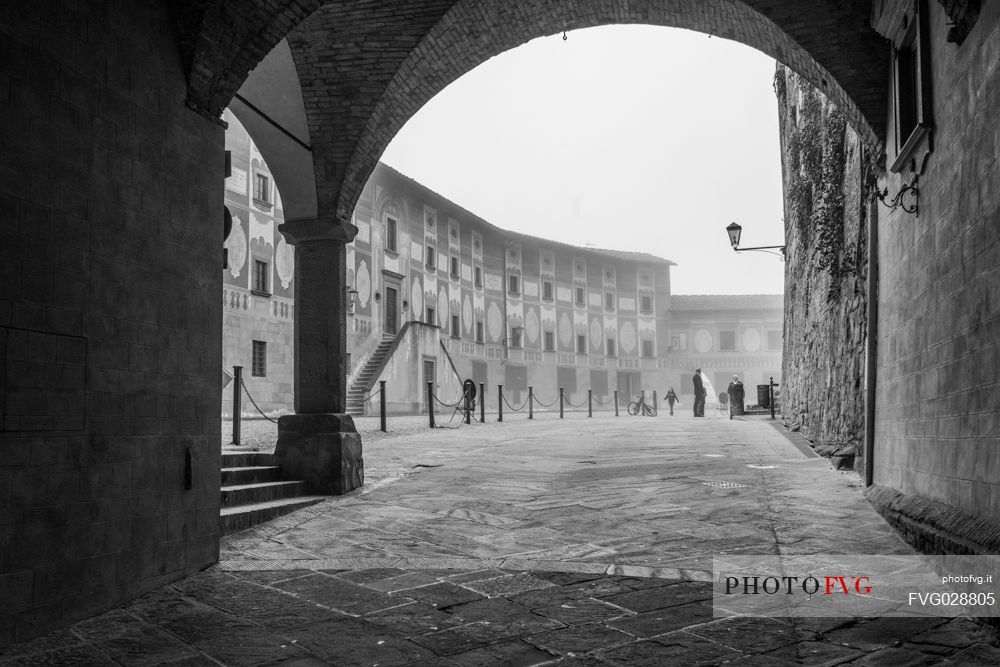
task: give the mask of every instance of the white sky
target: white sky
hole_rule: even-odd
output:
[[[647,252],[673,260],[672,294],[783,293],[783,265],[777,256],[758,252],[733,253],[723,228],[733,220],[743,225],[743,247],[783,244],[777,104],[772,86],[774,59],[741,44],[685,30],[646,26],[608,26],[539,39],[491,59],[447,87],[412,118],[387,148],[382,161],[499,227],[575,244]]]

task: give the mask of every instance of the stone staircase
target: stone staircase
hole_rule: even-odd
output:
[[[346,413],[353,416],[364,416],[364,398],[369,395],[386,358],[395,342],[395,336],[384,335],[382,340],[368,359],[365,365],[356,377],[349,390],[346,402]]]
[[[224,453],[222,455],[220,528],[223,535],[239,531],[301,508],[320,502],[326,496],[305,495],[304,481],[283,480],[281,468],[275,464],[273,455],[256,453]]]

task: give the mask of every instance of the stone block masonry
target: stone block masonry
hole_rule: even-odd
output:
[[[866,334],[867,224],[866,151],[859,138],[833,103],[796,73],[779,65],[775,77],[781,131],[786,243],[785,306],[782,411],[786,424],[801,431],[820,453],[832,457],[838,467],[861,469],[865,402],[864,369]]]
[[[213,563],[218,550],[219,384],[221,323],[220,276],[223,158],[223,128],[184,107],[186,82],[173,40],[173,18],[159,2],[143,1],[120,6],[56,1],[52,3],[5,3],[0,11],[0,115],[0,250],[3,278],[0,282],[0,415],[0,646],[69,623]],[[185,463],[191,457],[190,488],[186,488]]]

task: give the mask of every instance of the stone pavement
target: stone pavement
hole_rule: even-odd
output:
[[[761,419],[584,417],[578,414],[561,421],[548,414],[531,423],[518,416],[504,422],[416,432],[371,443],[365,452],[368,482],[361,492],[327,501],[224,539],[218,567],[158,590],[122,608],[1,654],[0,664],[535,665],[804,664],[913,665],[936,664],[1000,664],[995,633],[967,620],[900,618],[866,619],[713,617],[709,579],[713,554],[911,553],[864,499],[855,475],[836,472]]]

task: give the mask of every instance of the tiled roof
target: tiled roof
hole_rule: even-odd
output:
[[[671,295],[671,311],[703,311],[726,310],[783,310],[783,295],[749,294],[751,295]]]

